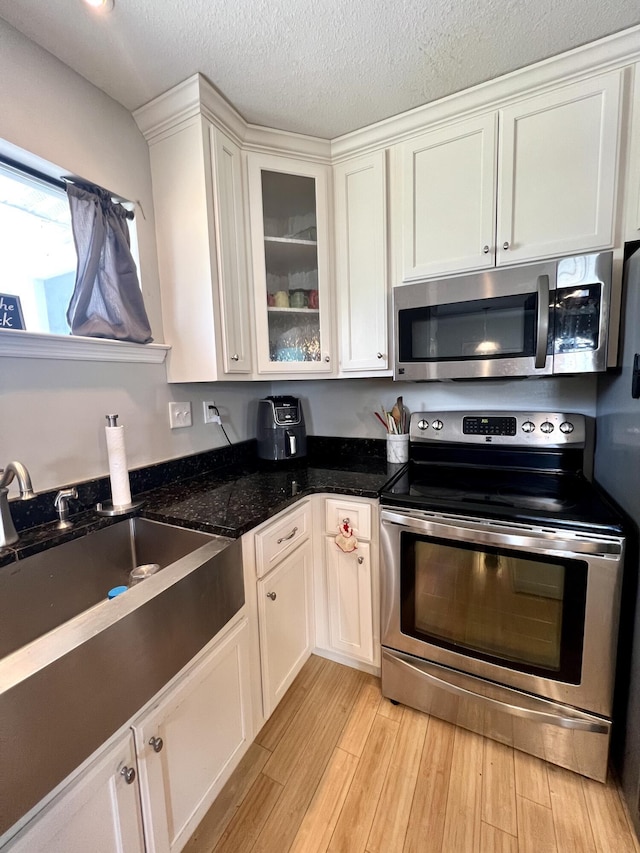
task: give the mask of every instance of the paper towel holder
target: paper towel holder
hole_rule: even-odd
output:
[[[144,505],[144,501],[139,500],[120,505],[114,505],[112,501],[100,502],[96,504],[95,510],[98,515],[110,517],[128,514],[138,509]],[[118,414],[109,414],[105,416],[108,423],[108,427],[117,427]]]
[[[142,507],[144,503],[143,499],[138,501],[133,501],[129,504],[125,505],[115,506],[110,501],[104,502],[100,502],[96,504],[95,510],[98,515],[111,517],[128,514]]]

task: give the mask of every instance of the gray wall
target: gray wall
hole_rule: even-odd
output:
[[[384,405],[390,411],[398,395],[403,395],[403,403],[412,411],[444,409],[493,409],[510,408],[518,410],[537,409],[573,411],[595,416],[596,398],[596,379],[592,377],[524,380],[433,383],[394,382],[391,378],[324,380],[286,382],[272,382],[272,394],[292,394],[302,399],[309,434],[349,437],[384,438],[384,430],[372,413]]]

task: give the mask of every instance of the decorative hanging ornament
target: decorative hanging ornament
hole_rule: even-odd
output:
[[[358,545],[356,537],[354,536],[353,529],[348,518],[344,518],[338,528],[339,532],[335,539],[336,545],[344,552],[348,553],[354,551]]]

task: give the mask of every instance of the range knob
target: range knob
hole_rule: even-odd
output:
[[[554,426],[550,421],[546,421],[541,424],[540,429],[543,433],[548,434],[549,434],[554,431]]]
[[[428,420],[422,419],[420,420],[419,420],[417,425],[420,430],[426,430],[429,426]]]
[[[534,431],[535,429],[535,425],[532,421],[528,420],[529,421],[525,421],[522,425],[522,431],[526,433],[530,433]]]
[[[574,426],[571,422],[565,421],[560,424],[559,430],[560,429],[562,433],[567,434],[571,434],[574,430]]]
[[[442,421],[440,420],[435,420],[432,422],[432,426],[434,430],[438,431],[442,430],[444,425]]]

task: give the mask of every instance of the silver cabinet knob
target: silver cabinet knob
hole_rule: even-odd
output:
[[[378,352],[377,355],[377,359],[381,360],[382,359],[384,358],[384,354],[380,352]]]
[[[236,362],[239,361],[239,354],[236,353],[231,356],[231,360]]]
[[[327,355],[324,357],[324,361],[328,363],[330,362],[330,357],[331,356]]]
[[[135,780],[136,776],[135,769],[131,767],[124,766],[120,771],[120,773],[123,777],[127,784],[132,784]]]
[[[505,241],[503,244],[503,248],[504,250],[508,250],[510,247],[510,245],[508,241]]]
[[[274,592],[270,592],[266,593],[267,597],[273,601],[275,601],[277,597],[277,594]]]
[[[358,559],[358,563],[361,564],[364,562],[364,558],[363,556],[359,556]]]
[[[151,737],[148,742],[152,748],[154,752],[159,753],[163,748],[163,739],[160,737]]]
[[[490,246],[489,245],[485,245],[483,248],[483,252],[484,254],[488,254],[490,250]]]

